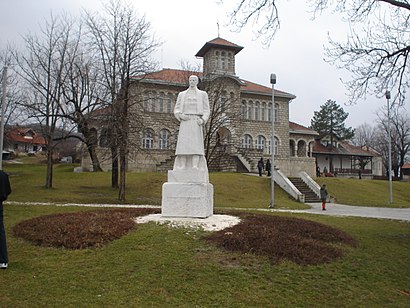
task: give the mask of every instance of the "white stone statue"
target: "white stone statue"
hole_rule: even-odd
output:
[[[209,102],[207,93],[198,89],[198,77],[194,75],[189,77],[189,88],[186,90],[179,93],[174,110],[175,117],[180,121],[180,125],[176,149],[176,157],[174,166],[174,170],[189,169],[207,170],[204,155],[204,147],[203,128],[208,120],[210,113]]]
[[[209,181],[208,170],[204,153],[204,145],[203,128],[209,117],[210,113],[209,102],[207,93],[197,88],[198,80],[198,76],[189,76],[189,89],[179,93],[174,111],[175,116],[180,122],[180,126],[177,143],[175,164],[173,170],[168,170],[168,182],[164,183],[162,189],[162,206],[161,213],[162,217],[205,218],[209,217],[213,215],[213,186]]]

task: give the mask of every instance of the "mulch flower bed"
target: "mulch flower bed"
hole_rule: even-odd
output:
[[[242,213],[237,214],[242,219],[241,223],[232,227],[206,235],[205,240],[225,250],[244,253],[251,253],[256,255],[267,256],[273,264],[286,260],[302,265],[315,265],[329,262],[342,258],[345,250],[342,244],[354,247],[356,243],[355,239],[341,230],[319,223],[303,219],[269,215],[262,215]],[[133,218],[155,213],[159,213],[159,209],[137,208],[128,209],[110,209],[48,215],[34,218],[23,221],[14,226],[13,231],[15,236],[23,238],[39,246],[73,249],[98,248],[129,233],[136,225]]]

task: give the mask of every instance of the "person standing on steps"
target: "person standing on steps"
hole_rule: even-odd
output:
[[[258,170],[259,176],[262,176],[262,173],[264,169],[264,165],[263,158],[261,158],[258,162],[257,166]]]
[[[266,172],[267,170],[267,175],[268,177],[271,176],[271,164],[269,159],[267,159],[266,165],[265,168]]]
[[[322,210],[326,210],[326,203],[328,195],[328,192],[326,188],[326,184],[323,184],[321,188],[320,189],[320,196],[322,204]]]
[[[6,236],[4,224],[3,207],[3,203],[11,192],[10,182],[7,173],[0,169],[0,269],[6,269],[8,266],[8,253],[7,249]]]

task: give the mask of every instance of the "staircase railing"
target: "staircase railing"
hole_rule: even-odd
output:
[[[251,172],[251,166],[249,162],[241,153],[237,152],[238,153],[231,154],[237,157],[245,167],[248,171],[249,172]]]
[[[315,182],[305,171],[301,171],[299,174],[300,177],[316,195],[320,198],[320,185]]]
[[[295,199],[303,203],[305,202],[305,195],[301,193],[298,189],[280,170],[276,169],[274,169],[272,175],[274,178],[275,183],[277,184],[290,195]]]

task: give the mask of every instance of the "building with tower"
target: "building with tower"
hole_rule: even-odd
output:
[[[208,42],[195,54],[203,60],[202,72],[173,69],[166,69],[133,78],[130,91],[129,118],[129,151],[127,165],[128,171],[164,171],[172,168],[179,124],[172,113],[178,93],[187,89],[189,75],[197,75],[200,79],[199,88],[208,92],[211,109],[211,116],[205,129],[205,153],[210,171],[256,172],[258,160],[262,157],[265,161],[271,157],[271,151],[275,151],[275,166],[288,176],[297,176],[301,170],[314,177],[316,168],[312,152],[314,141],[318,134],[310,129],[289,121],[289,105],[295,97],[293,94],[275,89],[274,104],[272,100],[272,88],[237,77],[235,69],[236,55],[244,48],[219,37]],[[111,165],[110,149],[106,139],[108,127],[104,127],[104,121],[99,121],[94,128],[99,145],[98,154],[103,169],[108,170]],[[82,161],[82,169],[90,169],[92,164],[85,154]],[[272,139],[272,116],[275,123],[275,135]]]

